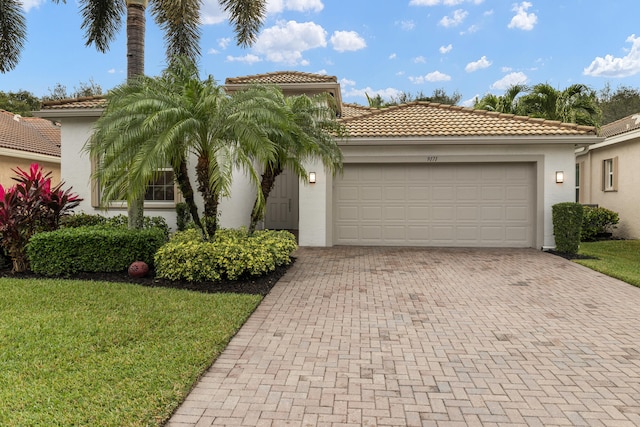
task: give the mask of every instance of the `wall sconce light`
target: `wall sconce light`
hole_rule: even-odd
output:
[[[556,171],[556,183],[563,183],[564,181],[564,172],[562,171]]]
[[[316,183],[316,173],[314,172],[310,172],[309,175],[309,183],[313,184]]]

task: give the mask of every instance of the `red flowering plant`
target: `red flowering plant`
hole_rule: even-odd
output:
[[[33,163],[28,172],[18,168],[12,170],[17,176],[13,178],[18,183],[7,189],[0,185],[0,244],[2,248],[11,259],[13,266],[12,272],[22,272],[28,270],[28,260],[26,254],[26,246],[30,238],[37,232],[56,230],[59,226],[60,218],[68,213],[82,201],[76,194],[71,193],[70,189],[62,190],[63,182],[52,187],[51,180],[51,172],[44,173],[43,169],[37,163]]]

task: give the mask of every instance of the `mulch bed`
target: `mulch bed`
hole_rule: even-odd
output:
[[[598,259],[597,257],[589,256],[590,255],[576,254],[558,252],[554,250],[550,250],[546,252],[559,256],[568,260],[579,259]]]
[[[129,276],[127,272],[95,273],[80,273],[64,278],[73,279],[131,283],[152,287],[161,287],[190,290],[207,293],[237,293],[267,295],[273,287],[295,261],[294,257],[289,265],[277,267],[273,272],[267,275],[258,277],[247,277],[236,280],[225,280],[218,282],[201,282],[173,281],[164,279],[156,278],[152,270],[146,277],[140,278],[134,278]],[[13,274],[9,268],[2,268],[0,271],[0,277],[25,278],[48,278],[31,272],[19,273]]]

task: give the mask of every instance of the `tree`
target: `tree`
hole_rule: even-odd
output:
[[[580,84],[574,84],[561,91],[554,88],[545,82],[534,86],[530,92],[522,97],[519,102],[520,107],[524,113],[530,116],[570,123],[575,123],[581,125],[595,126],[599,124],[600,110],[597,104],[596,93],[586,85]]]
[[[86,97],[90,96],[103,95],[101,86],[90,79],[89,82],[80,82],[79,86],[75,86],[73,91],[69,93],[66,86],[57,82],[53,89],[49,87],[49,95],[43,96],[41,100],[45,101],[60,100],[72,98]]]
[[[101,52],[106,52],[121,27],[122,16],[126,13],[127,31],[127,73],[128,79],[144,74],[144,51],[145,13],[148,0],[80,0],[81,11],[87,46],[93,44]],[[201,4],[201,0],[186,0],[178,2],[159,0],[151,0],[151,12],[156,22],[165,33],[166,54],[168,64],[174,57],[185,56],[195,62],[200,55],[200,32],[199,28]],[[6,72],[16,66],[26,37],[25,17],[18,0],[0,1],[0,72]],[[228,14],[235,31],[238,45],[247,46],[254,42],[264,19],[267,0],[219,0],[220,5]],[[143,210],[143,199],[129,202],[128,214],[130,228],[140,228],[142,224]],[[58,3],[66,0],[53,0]]]
[[[483,98],[474,100],[474,109],[479,109],[503,113],[510,114],[521,114],[521,110],[519,104],[519,97],[528,90],[527,86],[517,84],[511,86],[505,91],[504,95],[498,96],[491,94],[486,94]]]
[[[32,111],[40,109],[40,100],[30,92],[23,90],[16,92],[7,92],[7,93],[0,91],[0,108],[22,116],[32,116]]]
[[[415,95],[409,92],[401,92],[397,95],[392,97],[389,101],[385,101],[378,93],[375,97],[369,97],[368,93],[366,95],[369,107],[376,108],[382,108],[413,102],[420,101],[438,103],[450,105],[455,105],[462,99],[462,95],[456,90],[452,95],[448,95],[443,87],[434,90],[431,96],[427,96],[421,91],[415,94]]]
[[[604,88],[598,93],[598,104],[602,112],[602,124],[604,125],[615,121],[636,113],[640,113],[640,90],[627,86],[620,86],[612,93],[610,85],[606,84]]]
[[[285,97],[279,89],[277,93],[279,102],[289,117],[288,121],[284,122],[287,128],[279,129],[273,129],[268,133],[270,140],[274,143],[275,155],[263,159],[256,156],[262,167],[260,187],[251,215],[249,232],[253,233],[258,222],[264,218],[265,212],[263,208],[273,188],[276,179],[285,169],[289,169],[298,176],[301,180],[305,180],[308,174],[304,166],[305,162],[311,159],[319,159],[330,173],[334,173],[342,168],[342,153],[334,137],[345,135],[344,127],[337,121],[332,97],[324,95],[318,95],[311,97],[304,95]]]
[[[182,57],[175,60],[161,77],[153,78],[141,76],[112,90],[107,96],[107,107],[95,126],[95,131],[84,150],[100,160],[94,175],[103,185],[103,201],[133,199],[141,196],[149,182],[154,179],[159,168],[171,165],[178,184],[195,222],[206,238],[213,239],[217,227],[219,198],[229,194],[233,169],[239,168],[245,171],[257,189],[260,180],[252,159],[257,158],[272,161],[275,155],[274,145],[267,136],[287,127],[286,122],[289,118],[272,91],[256,88],[228,95],[221,87],[217,86],[212,76],[204,80],[198,78],[197,66],[187,58]],[[202,221],[194,199],[194,192],[187,169],[191,153],[197,159],[196,168],[197,189],[205,201]]]

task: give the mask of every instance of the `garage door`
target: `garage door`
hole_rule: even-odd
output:
[[[457,246],[462,247],[533,247],[535,216],[535,174],[534,163],[487,164],[347,164],[343,175],[336,177],[334,192],[334,244],[345,245]]]

